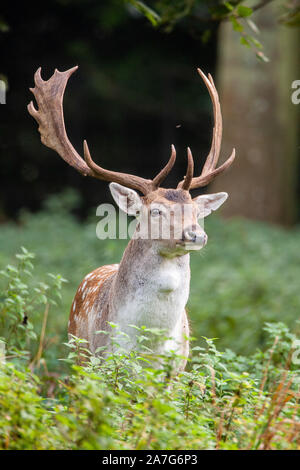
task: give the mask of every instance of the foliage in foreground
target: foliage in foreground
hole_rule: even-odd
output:
[[[212,339],[203,338],[205,347],[194,346],[188,370],[175,377],[172,371],[173,363],[181,359],[174,354],[163,355],[155,359],[146,342],[148,335],[164,333],[143,328],[139,330],[140,350],[127,355],[121,352],[109,353],[102,360],[89,354],[84,341],[74,337],[66,344],[70,354],[63,360],[71,366],[67,374],[49,372],[43,349],[47,342],[44,322],[40,333],[31,321],[24,322],[24,309],[31,305],[38,311],[44,311],[45,320],[53,299],[62,290],[62,277],[51,276],[52,286],[40,281],[25,285],[18,276],[25,271],[33,278],[32,255],[25,249],[18,255],[19,267],[8,266],[2,273],[8,283],[1,297],[0,310],[1,327],[0,334],[0,449],[300,449],[299,373],[297,366],[299,341],[283,323],[267,323],[264,328],[268,336],[268,347],[265,352],[258,350],[247,358],[227,349],[223,352],[218,351]],[[86,356],[85,366],[78,365],[78,356]],[[117,343],[119,333],[116,325],[112,325]],[[159,359],[159,367],[150,366]]]

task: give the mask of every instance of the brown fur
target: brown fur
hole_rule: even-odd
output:
[[[103,293],[108,292],[108,284],[111,284],[112,279],[118,270],[119,265],[113,264],[115,265],[106,265],[98,268],[87,275],[80,284],[75,295],[71,308],[68,329],[68,333],[78,337],[84,338],[86,335],[82,334],[80,325],[82,325],[82,320],[87,323],[87,317],[90,311],[92,313],[93,306],[100,303],[103,296]],[[104,329],[104,322],[106,321],[105,314],[105,303],[102,301],[104,313],[101,316],[101,324],[99,324],[99,330]]]
[[[156,202],[169,205],[174,203],[187,203],[192,202],[191,196],[188,191],[183,190],[179,189],[176,190],[172,189],[159,188],[159,189],[150,193],[143,198],[145,204],[149,205],[155,201]]]

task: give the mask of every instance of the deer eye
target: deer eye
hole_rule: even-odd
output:
[[[162,213],[159,209],[155,208],[151,210],[151,216],[156,217],[160,215],[162,214],[160,213]]]

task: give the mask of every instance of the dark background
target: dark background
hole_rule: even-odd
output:
[[[58,155],[41,144],[36,123],[27,111],[27,105],[33,96],[28,89],[33,86],[33,75],[38,67],[42,66],[42,77],[48,80],[56,67],[62,71],[78,64],[79,68],[68,83],[64,103],[66,125],[70,140],[81,155],[83,139],[87,138],[93,159],[105,168],[132,173],[151,178],[160,170],[169,157],[171,144],[175,143],[177,151],[177,163],[166,183],[171,187],[181,179],[186,167],[186,146],[192,147],[196,164],[199,168],[209,149],[212,127],[210,98],[196,71],[197,66],[214,75],[216,59],[217,24],[212,25],[209,39],[204,43],[199,40],[202,25],[188,29],[184,23],[168,34],[154,29],[146,19],[120,2],[102,2],[91,0],[74,2],[46,1],[37,4],[9,2],[0,9],[9,29],[1,35],[1,72],[9,82],[5,106],[0,106],[1,118],[0,219],[15,218],[20,208],[39,209],[48,195],[58,193],[66,187],[77,188],[82,196],[82,205],[76,212],[84,217],[90,208],[109,198],[106,183],[84,178],[60,159]]]

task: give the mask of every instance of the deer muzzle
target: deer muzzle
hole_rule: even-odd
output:
[[[200,248],[206,245],[207,241],[207,236],[205,232],[199,228],[192,227],[188,227],[184,229],[183,234],[183,243],[193,246],[194,244],[195,248],[195,249]]]

